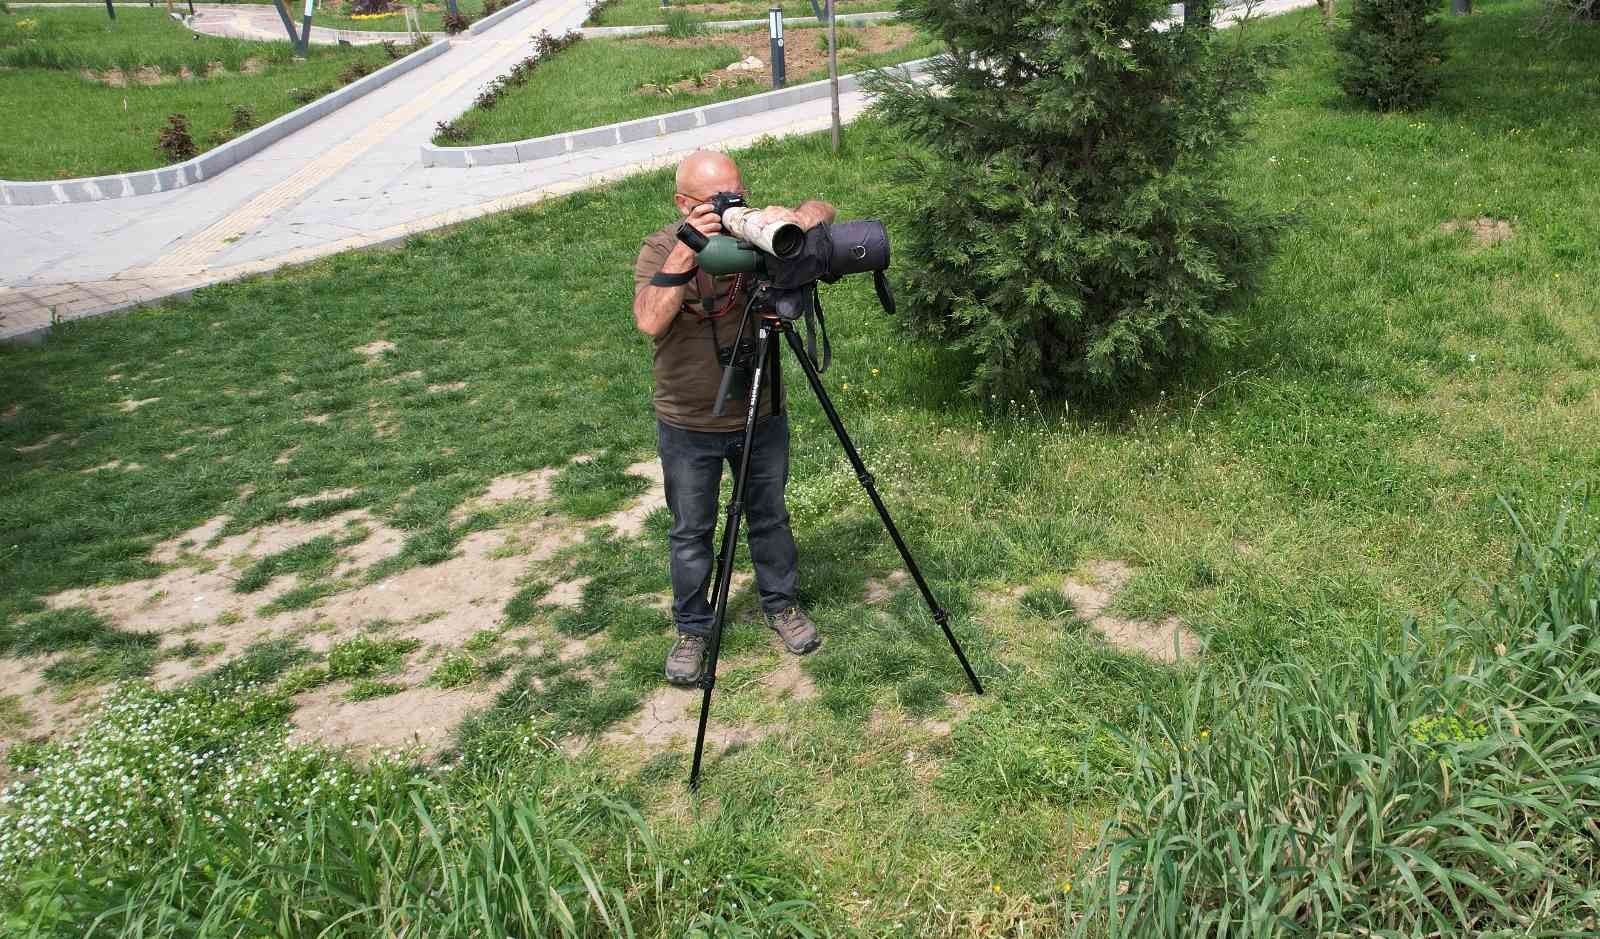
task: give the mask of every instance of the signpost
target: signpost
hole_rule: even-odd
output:
[[[301,26],[300,41],[300,57],[305,58],[308,54],[310,34],[315,0],[305,0],[304,13]]]
[[[116,17],[113,0],[105,0],[105,3],[110,19],[115,22]]]
[[[776,2],[769,10],[769,27],[770,53],[772,65],[772,82],[775,89],[784,87],[786,79],[783,14],[782,8]]]

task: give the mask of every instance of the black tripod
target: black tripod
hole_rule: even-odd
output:
[[[825,389],[816,366],[793,327],[793,321],[767,313],[758,319],[757,358],[751,380],[739,469],[728,506],[713,595],[714,614],[708,662],[699,686],[704,690],[690,779],[690,789],[697,789],[706,732],[728,604],[764,376],[771,370],[774,402],[782,401],[779,335],[786,337],[848,458],[937,623],[942,630],[976,694],[984,690],[949,625],[947,612],[939,605],[875,487],[874,479],[864,464]]]

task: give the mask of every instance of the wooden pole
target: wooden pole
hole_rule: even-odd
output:
[[[837,26],[835,0],[827,0],[827,9],[829,45],[829,70],[832,107],[832,150],[836,156],[840,149],[841,124],[837,51]]]

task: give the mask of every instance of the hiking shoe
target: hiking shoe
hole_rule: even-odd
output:
[[[816,649],[820,644],[820,639],[816,625],[798,606],[791,606],[779,612],[764,614],[768,625],[781,639],[789,652],[796,655],[804,655]]]
[[[672,684],[682,686],[692,686],[701,679],[704,669],[707,650],[707,638],[680,633],[668,654],[665,665],[665,677]]]

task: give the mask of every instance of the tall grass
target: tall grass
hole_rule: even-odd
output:
[[[1494,588],[1487,612],[1452,617],[1435,641],[1412,626],[1367,645],[1335,668],[1290,661],[1251,677],[1206,674],[1194,683],[1179,719],[1163,720],[1152,710],[1129,793],[1103,842],[1103,863],[1085,885],[1080,932],[1118,936],[1473,935],[1595,935],[1600,923],[1600,587],[1600,552],[1569,540],[1563,518],[1551,537],[1537,543],[1523,530],[1511,580]]]

